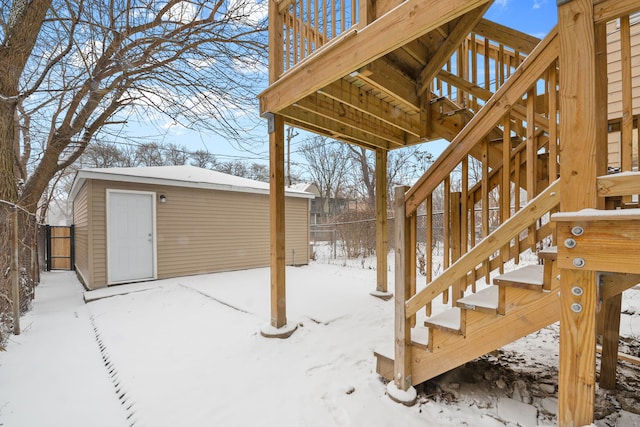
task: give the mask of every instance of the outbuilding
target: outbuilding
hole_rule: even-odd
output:
[[[161,166],[154,167],[83,169],[77,172],[70,195],[73,205],[75,259],[74,264],[78,275],[88,290],[118,284],[198,274],[269,266],[270,257],[269,206],[269,184],[192,166]],[[285,192],[286,218],[286,265],[307,265],[309,258],[309,207],[313,194],[292,189]]]

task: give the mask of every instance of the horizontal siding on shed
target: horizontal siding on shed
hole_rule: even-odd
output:
[[[91,246],[93,274],[94,283],[96,287],[106,286],[107,282],[106,253],[106,187],[102,181],[90,181],[92,185],[91,193],[91,224],[92,242]]]
[[[188,275],[269,266],[269,199],[268,195],[202,189],[93,180],[94,188],[94,232],[97,236],[94,249],[98,255],[95,259],[96,279],[99,271],[103,286],[106,282],[106,221],[105,213],[106,188],[154,192],[166,195],[166,203],[156,202],[157,273],[159,279]],[[295,264],[306,264],[308,260],[308,213],[309,199],[286,197],[287,231],[287,264],[293,263],[293,249],[295,249]]]
[[[92,281],[90,274],[89,261],[89,225],[87,204],[88,198],[88,186],[86,182],[78,193],[73,204],[74,232],[74,263],[76,271],[80,276],[86,287],[91,287]]]

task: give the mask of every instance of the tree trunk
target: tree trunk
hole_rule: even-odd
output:
[[[18,190],[17,183],[14,171],[14,161],[15,157],[14,148],[15,128],[13,123],[14,119],[15,103],[4,101],[0,103],[0,199],[12,202],[16,202],[18,198]]]
[[[20,79],[27,61],[30,56],[42,26],[47,12],[51,5],[51,0],[35,0],[31,1],[16,1],[11,4],[11,8],[4,34],[4,42],[0,47],[0,198],[14,203],[18,198],[18,189],[15,171],[15,163],[19,156],[15,151],[15,138],[20,136],[15,134],[16,125],[15,121],[19,92]]]

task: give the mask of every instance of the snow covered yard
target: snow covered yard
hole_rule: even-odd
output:
[[[86,304],[82,301],[82,288],[71,272],[45,273],[32,310],[22,320],[24,333],[8,342],[8,351],[0,354],[0,426],[329,426],[505,426],[553,425],[557,355],[557,325],[543,330],[425,385],[418,405],[409,408],[392,402],[385,394],[385,386],[375,372],[374,348],[389,348],[393,342],[393,301],[384,302],[368,295],[375,287],[375,271],[363,263],[353,266],[338,261],[287,269],[288,320],[300,326],[288,340],[261,338],[259,330],[269,319],[269,269],[259,269],[188,277],[121,286],[90,292],[87,297],[96,299]],[[633,289],[625,300],[622,334],[637,337],[640,333],[640,291]],[[640,426],[640,416],[618,408],[595,425]]]

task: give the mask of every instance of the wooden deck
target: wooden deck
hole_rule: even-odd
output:
[[[261,114],[269,120],[271,168],[272,327],[286,326],[283,231],[284,125],[289,125],[376,151],[377,253],[386,254],[386,156],[389,151],[442,138],[451,143],[413,186],[395,188],[395,354],[377,353],[378,371],[402,391],[560,319],[561,333],[558,425],[574,426],[592,423],[595,376],[596,333],[603,334],[601,387],[615,386],[615,366],[621,293],[640,278],[632,260],[640,221],[640,212],[632,209],[603,225],[602,214],[576,220],[570,214],[586,209],[637,208],[640,189],[638,169],[638,92],[634,92],[640,29],[630,17],[640,10],[640,0],[567,0],[558,5],[558,25],[542,41],[482,18],[492,2],[480,0],[381,0],[324,2],[300,0],[270,0],[270,85],[260,96]],[[522,253],[557,245],[558,249],[540,251],[542,266],[527,267],[527,276],[536,275],[535,283],[503,275],[505,263],[520,263]],[[426,286],[417,292],[416,261],[418,244],[426,240],[425,247],[444,246],[443,272],[433,276],[433,253],[425,250]],[[432,221],[427,221],[426,236],[417,236],[417,214],[425,211],[428,217],[436,210],[443,210],[444,235],[436,235]],[[430,316],[432,300],[440,297],[452,307],[445,320]],[[386,256],[378,257],[377,292],[387,292]],[[496,284],[498,289],[473,298],[479,280]],[[577,220],[586,231],[585,237],[568,236]],[[416,314],[423,309],[430,319],[423,325],[416,325]],[[609,176],[611,168],[623,173]]]

